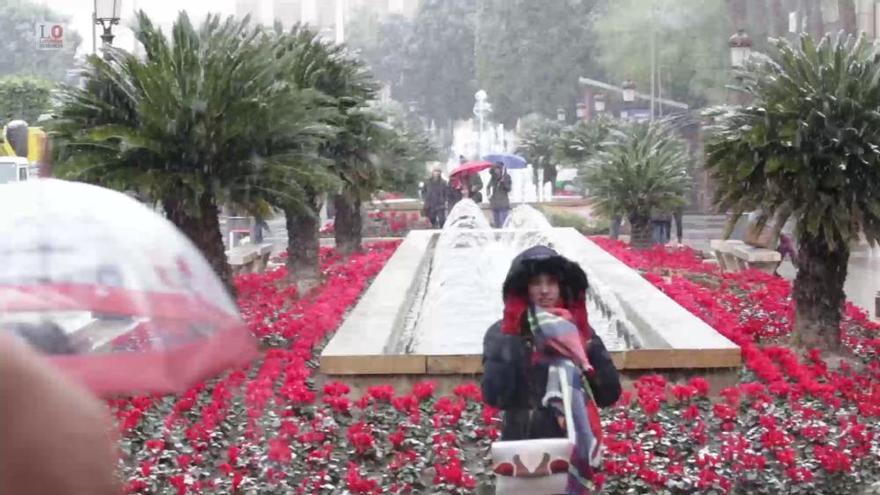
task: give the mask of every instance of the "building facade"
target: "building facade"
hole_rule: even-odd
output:
[[[254,22],[267,22],[266,13],[263,0],[236,0],[235,7],[235,13],[236,17],[241,17],[250,16]]]
[[[339,41],[344,41],[345,23],[349,20],[352,13],[364,8],[374,11],[382,17],[389,15],[402,15],[411,17],[416,14],[420,0],[272,0],[272,18],[281,22],[286,28],[298,23],[310,24],[322,33]],[[254,3],[260,0],[249,0]]]

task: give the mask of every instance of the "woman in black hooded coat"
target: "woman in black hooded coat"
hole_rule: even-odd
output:
[[[578,264],[567,259],[547,246],[536,246],[526,250],[513,261],[503,286],[504,317],[489,328],[484,338],[482,391],[486,403],[503,410],[502,440],[563,437],[565,432],[554,409],[542,406],[541,401],[546,389],[548,370],[547,366],[533,363],[532,356],[534,345],[526,314],[530,304],[537,303],[529,298],[529,286],[540,278],[555,280],[558,285],[559,304],[571,314],[586,348],[589,361],[595,372],[586,377],[596,404],[599,408],[613,405],[620,396],[621,390],[619,375],[600,337],[592,332],[587,321],[586,292],[588,285],[586,275]]]

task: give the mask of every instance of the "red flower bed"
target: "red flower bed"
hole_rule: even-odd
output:
[[[754,270],[735,274],[721,273],[715,265],[705,263],[690,249],[634,251],[622,243],[604,238],[593,238],[595,242],[636,270],[670,297],[742,347],[745,363],[739,386],[720,391],[722,400],[712,404],[702,383],[671,385],[658,375],[638,381],[635,396],[628,395],[606,418],[611,432],[605,470],[606,489],[614,494],[635,488],[641,494],[665,488],[673,492],[804,493],[859,493],[862,488],[880,479],[880,362],[877,358],[880,347],[880,325],[868,320],[866,312],[848,303],[842,329],[850,357],[834,367],[822,360],[819,350],[811,350],[803,357],[780,343],[791,333],[794,316],[790,282]]]
[[[141,397],[111,402],[122,433],[122,468],[130,493],[473,493],[478,483],[492,480],[483,461],[490,441],[497,436],[495,411],[483,405],[476,384],[461,384],[452,396],[437,397],[432,382],[418,383],[406,392],[378,385],[357,398],[345,383],[327,383],[318,391],[313,378],[318,352],[372,278],[392,254],[397,244],[387,242],[346,260],[322,250],[325,283],[306,299],[280,284],[286,274],[281,270],[238,278],[243,315],[268,349],[262,359],[174,397]],[[880,478],[880,375],[878,329],[858,308],[848,306],[844,330],[855,359],[834,367],[823,361],[817,351],[801,356],[779,343],[791,330],[792,314],[789,283],[760,273],[722,274],[687,250],[634,252],[618,242],[594,240],[635,269],[676,301],[743,347],[746,364],[738,386],[720,391],[720,399],[711,400],[707,381],[699,379],[673,385],[660,376],[645,377],[613,408],[603,412],[608,446],[604,471],[595,480],[609,493],[854,493]]]
[[[477,484],[464,463],[483,450],[497,433],[487,425],[493,414],[482,406],[478,387],[463,385],[454,396],[435,399],[433,383],[418,383],[409,391],[396,391],[389,386],[373,387],[361,398],[351,398],[348,385],[333,382],[316,391],[313,377],[319,350],[396,248],[397,243],[379,243],[363,253],[344,260],[329,250],[321,250],[324,284],[307,298],[298,298],[295,290],[280,283],[287,276],[284,267],[264,274],[240,276],[237,280],[242,311],[252,330],[268,348],[263,358],[244,369],[234,370],[210,382],[199,384],[180,396],[134,398],[110,401],[122,434],[122,468],[129,493],[377,493],[419,493],[429,486],[444,493],[470,492]]]

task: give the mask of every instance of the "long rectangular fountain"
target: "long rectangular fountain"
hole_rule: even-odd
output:
[[[445,387],[481,373],[482,339],[488,327],[500,318],[503,309],[501,286],[514,257],[527,248],[539,244],[548,245],[583,267],[589,279],[588,308],[591,327],[600,335],[611,352],[618,369],[631,378],[647,372],[660,371],[673,375],[704,374],[721,386],[733,381],[741,362],[740,348],[673,301],[641,276],[575,230],[551,227],[540,213],[528,206],[515,209],[504,229],[491,229],[473,202],[462,202],[452,211],[444,231],[414,231],[409,234],[321,354],[321,373],[329,379],[343,379],[357,386],[380,382],[405,382],[429,378],[437,380]]]

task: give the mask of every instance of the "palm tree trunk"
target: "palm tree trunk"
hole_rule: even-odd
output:
[[[316,195],[310,193],[308,200],[310,208],[306,210],[299,208],[288,207],[284,209],[286,227],[288,235],[287,258],[288,278],[290,282],[295,283],[300,294],[306,294],[319,284],[321,276],[320,267],[320,241],[319,237],[320,221],[319,211],[321,207]]]
[[[199,199],[198,206],[199,213],[195,216],[187,212],[182,202],[177,199],[170,198],[163,201],[166,217],[190,239],[205,257],[233,297],[237,294],[231,269],[228,262],[219,222],[219,210],[213,194],[203,193]]]
[[[845,297],[844,287],[850,250],[844,241],[833,251],[823,238],[804,233],[799,236],[798,271],[794,284],[793,297],[796,307],[796,314],[793,339],[795,344],[807,347],[817,347],[830,350],[837,350],[840,346],[840,324]]]
[[[361,250],[362,246],[362,231],[361,202],[355,193],[346,189],[340,194],[334,196],[334,203],[336,208],[335,225],[335,232],[336,248],[339,253],[345,255],[349,255]]]
[[[652,235],[650,218],[648,215],[634,214],[630,214],[628,218],[631,228],[630,246],[635,249],[649,249],[652,245]]]

